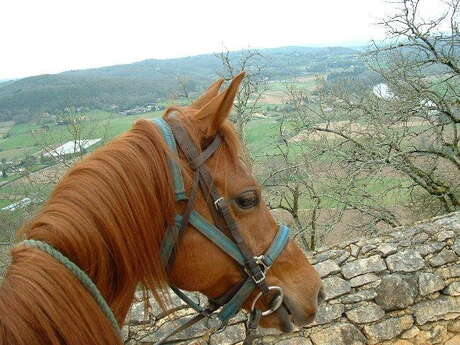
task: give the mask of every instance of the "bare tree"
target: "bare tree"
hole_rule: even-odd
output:
[[[184,100],[188,102],[188,103],[192,103],[193,99],[192,93],[193,93],[191,86],[192,81],[190,77],[182,75],[178,75],[180,76],[176,76],[177,88],[171,93],[170,98],[173,103],[179,102]]]
[[[329,164],[321,166],[316,163],[322,155],[312,150],[302,142],[292,141],[292,122],[289,115],[286,114],[279,119],[279,130],[275,153],[271,153],[264,157],[262,165],[264,166],[260,179],[266,191],[266,198],[271,209],[282,209],[290,214],[294,224],[294,236],[306,250],[314,250],[321,242],[324,236],[331,231],[341,219],[344,207],[328,217],[322,217],[323,205],[330,203],[329,191],[324,188],[324,176],[322,170],[331,170]]]
[[[56,118],[56,123],[63,129],[48,132],[42,135],[37,136],[36,140],[40,143],[42,158],[48,157],[56,164],[61,164],[68,168],[73,164],[75,160],[80,160],[87,153],[87,149],[91,139],[100,139],[101,144],[105,142],[109,139],[109,133],[111,120],[111,116],[103,119],[92,119],[84,110],[73,108],[65,108]],[[62,149],[62,145],[69,142],[72,142],[70,150],[67,151]]]
[[[459,56],[458,13],[459,0],[446,2],[445,12],[435,19],[425,20],[418,13],[421,1],[411,0],[399,0],[396,13],[380,22],[387,30],[388,39],[380,44],[375,43],[364,57],[370,70],[376,74],[382,83],[373,87],[368,80],[344,80],[333,83],[328,83],[316,99],[300,90],[289,89],[293,111],[289,114],[293,129],[290,140],[304,142],[317,157],[322,156],[323,161],[335,162],[335,169],[322,172],[323,178],[327,178],[327,199],[366,215],[372,224],[384,223],[390,226],[399,226],[404,220],[392,206],[391,200],[411,205],[410,209],[424,215],[431,215],[460,209],[460,197],[459,110],[460,100],[458,92],[460,64]],[[407,201],[401,195],[407,195]]]
[[[242,71],[246,71],[246,76],[242,83],[240,90],[236,97],[233,109],[232,120],[234,123],[243,143],[246,143],[246,128],[249,121],[253,118],[255,114],[261,111],[261,101],[267,90],[267,80],[263,73],[263,65],[264,57],[258,50],[252,49],[248,49],[233,53],[226,49],[224,49],[215,56],[222,62],[222,69],[218,74],[226,80],[231,80]]]

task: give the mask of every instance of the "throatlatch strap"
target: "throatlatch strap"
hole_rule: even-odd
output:
[[[173,259],[173,250],[177,244],[181,236],[187,225],[190,221],[190,217],[193,210],[194,203],[198,189],[198,176],[199,175],[195,174],[192,185],[192,191],[189,199],[188,199],[184,214],[179,218],[176,216],[175,222],[175,226],[170,227],[167,231],[163,238],[161,250],[160,254],[164,267],[168,267],[171,263]]]
[[[183,200],[187,199],[182,175],[181,170],[177,163],[173,160],[169,159],[170,168],[174,182],[175,190],[175,196],[177,201]],[[173,154],[175,154],[178,158],[178,153],[174,136],[168,123],[164,119],[160,118],[156,118],[151,121],[160,129],[160,130],[166,143]]]

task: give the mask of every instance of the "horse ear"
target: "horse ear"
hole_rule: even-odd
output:
[[[224,81],[224,80],[225,79],[221,78],[208,87],[208,89],[197,99],[189,106],[191,107],[198,110],[200,109],[218,94],[220,88]]]
[[[235,98],[240,85],[246,73],[242,72],[234,78],[227,89],[212,99],[198,111],[195,117],[205,129],[206,135],[211,136],[215,135],[222,124],[229,115]]]

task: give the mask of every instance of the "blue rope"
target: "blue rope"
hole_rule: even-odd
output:
[[[75,277],[81,282],[96,301],[109,321],[110,321],[114,330],[119,334],[121,333],[118,323],[115,318],[113,312],[96,286],[87,274],[75,264],[52,246],[44,242],[36,240],[25,240],[18,244],[31,248],[37,248],[47,253],[63,265],[74,274]]]

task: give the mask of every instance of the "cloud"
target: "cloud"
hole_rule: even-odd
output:
[[[235,0],[231,2],[169,0],[165,1],[91,1],[85,0],[74,2],[47,0],[33,1],[3,1],[0,5],[0,25],[2,52],[0,56],[0,79],[47,73],[54,73],[67,70],[134,62],[142,59],[176,57],[218,51],[223,41],[229,49],[238,49],[246,47],[272,47],[288,45],[335,44],[347,41],[365,40],[375,37],[382,37],[382,33],[372,24],[385,13],[383,0],[325,1],[249,1]]]

